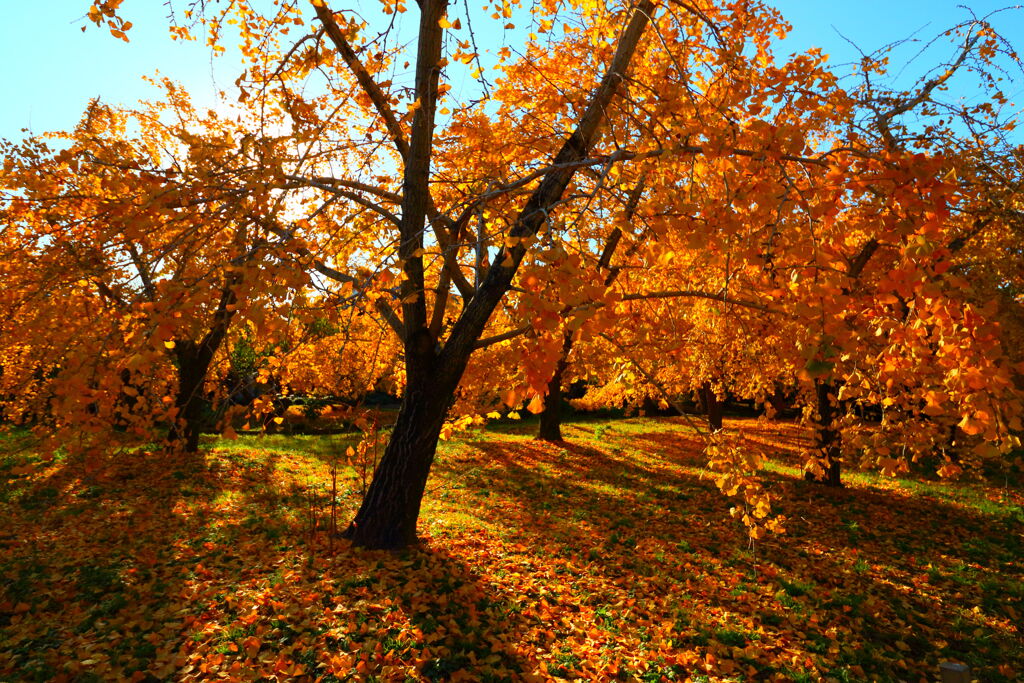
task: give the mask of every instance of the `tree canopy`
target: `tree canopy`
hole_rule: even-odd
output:
[[[818,50],[781,58],[773,42],[789,29],[781,14],[762,2],[493,2],[480,6],[385,0],[364,13],[319,1],[195,3],[171,29],[184,39],[201,23],[215,52],[237,41],[246,64],[224,113],[196,111],[182,87],[162,81],[160,100],[125,109],[94,102],[75,130],[7,144],[2,177],[4,318],[0,325],[0,398],[5,419],[23,421],[86,454],[109,448],[112,428],[125,444],[149,441],[166,429],[173,444],[197,449],[203,410],[213,411],[221,429],[233,429],[226,385],[233,351],[245,345],[260,357],[248,370],[279,390],[356,396],[385,381],[402,393],[402,405],[379,466],[347,536],[365,547],[399,547],[411,543],[437,440],[462,423],[509,410],[542,411],[571,379],[587,382],[592,404],[653,399],[667,405],[696,390],[766,402],[781,388],[799,397],[820,435],[805,464],[810,475],[839,484],[839,461],[858,461],[892,474],[927,459],[948,476],[1019,448],[1021,404],[1021,148],[1007,136],[1018,122],[999,81],[1020,62],[990,20],[975,17],[941,35],[951,55],[902,93],[883,88],[890,66],[884,53],[865,54],[853,79],[841,79]],[[706,454],[723,492],[744,497],[751,534],[779,527],[757,474],[761,457],[709,432]],[[131,2],[95,0],[88,17],[120,38],[130,38]],[[984,96],[974,104],[948,103],[940,96],[952,78],[969,77]]]

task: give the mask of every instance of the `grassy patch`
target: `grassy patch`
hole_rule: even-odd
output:
[[[41,464],[15,437],[0,437],[1,512],[8,523],[0,553],[0,680],[220,679],[359,680],[704,680],[931,680],[940,661],[966,661],[980,680],[1015,680],[1024,667],[1020,628],[1024,607],[1019,486],[887,479],[851,472],[841,492],[803,483],[801,473],[781,458],[769,467],[768,485],[787,510],[789,533],[750,545],[723,498],[702,474],[704,465],[692,428],[679,418],[607,421],[579,419],[565,425],[566,443],[555,446],[533,441],[533,421],[492,423],[441,446],[423,503],[420,547],[395,554],[359,551],[329,533],[331,512],[343,530],[359,503],[359,475],[341,459],[336,498],[330,489],[330,466],[357,435],[243,437],[216,443],[199,458],[171,461],[143,452],[88,477],[69,463]],[[761,446],[803,439],[794,426],[731,422],[726,427],[753,432]],[[31,473],[11,474],[31,462]]]

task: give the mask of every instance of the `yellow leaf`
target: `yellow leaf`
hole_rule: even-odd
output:
[[[507,418],[515,420],[521,419],[521,417],[519,413],[515,411],[512,411],[507,414]]]
[[[166,341],[165,340],[164,345],[167,349],[174,349],[176,345],[174,341]]]
[[[984,423],[972,418],[971,416],[965,415],[958,425],[967,435],[976,435],[982,433],[985,429]]]
[[[500,419],[502,414],[496,411],[493,411],[486,414],[486,417],[490,419]]]
[[[273,418],[273,420],[276,424],[280,425],[284,422],[284,418],[280,416]]]

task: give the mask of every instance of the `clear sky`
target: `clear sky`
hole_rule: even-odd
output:
[[[110,103],[129,103],[153,95],[153,90],[143,83],[140,76],[157,72],[184,83],[199,104],[211,104],[218,89],[231,89],[236,74],[228,58],[213,60],[202,42],[183,43],[170,40],[167,30],[167,8],[158,0],[128,0],[122,5],[124,16],[133,23],[130,43],[124,43],[84,19],[89,0],[58,0],[48,3],[5,0],[4,22],[0,22],[0,56],[5,67],[0,74],[0,138],[22,138],[21,128],[31,128],[33,132],[70,128],[76,123],[91,97],[100,96]],[[795,29],[784,47],[791,52],[819,45],[837,63],[852,61],[857,55],[840,33],[868,51],[920,31],[925,39],[970,16],[956,5],[967,4],[980,16],[1008,5],[1000,0],[774,0]],[[1024,52],[1024,9],[1019,8],[999,14],[994,22],[998,30]],[[1006,88],[1007,94],[1024,106],[1024,78]],[[919,75],[912,65],[905,77]],[[334,0],[337,7],[345,6],[343,0]]]

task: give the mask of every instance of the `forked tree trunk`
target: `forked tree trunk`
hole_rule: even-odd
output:
[[[823,459],[824,475],[821,479],[811,472],[805,472],[805,479],[809,481],[819,481],[827,486],[836,487],[842,486],[840,463],[841,436],[834,426],[837,409],[834,401],[835,387],[831,381],[816,381],[816,394],[819,419],[816,435],[816,446]]]
[[[723,420],[724,404],[718,398],[710,382],[706,382],[701,386],[700,395],[702,404],[707,417],[709,427],[712,432],[720,431],[723,427]]]
[[[405,349],[406,391],[391,437],[358,512],[345,534],[358,546],[370,548],[400,548],[414,542],[420,505],[446,413],[466,366],[494,309],[507,292],[527,249],[521,241],[501,247],[451,329],[446,342],[442,344],[426,313],[424,267],[422,253],[424,227],[431,202],[429,186],[432,139],[443,34],[439,26],[447,3],[443,0],[422,0],[417,53],[415,93],[420,104],[413,115],[407,145],[395,125],[399,151],[405,159],[399,253],[406,278],[401,284],[402,320],[397,325]],[[606,72],[574,130],[553,160],[552,171],[544,176],[523,207],[508,235],[514,238],[536,235],[564,194],[577,168],[575,163],[587,156],[597,136],[606,111],[623,78],[655,7],[652,0],[641,0],[633,13]],[[320,4],[316,12],[343,54],[351,52],[327,9]],[[363,86],[386,120],[394,120],[393,111],[378,97],[379,89],[372,83]],[[362,82],[370,80],[357,63],[345,57]],[[446,269],[459,268],[456,258],[446,260]],[[437,235],[450,239],[443,224]]]
[[[178,364],[179,385],[175,403],[177,415],[169,430],[168,440],[173,446],[182,448],[185,452],[194,453],[198,451],[202,424],[205,381],[214,356],[224,340],[234,314],[231,309],[238,300],[234,288],[242,280],[236,272],[227,277],[210,329],[198,343],[189,339],[175,341],[174,354]]]

